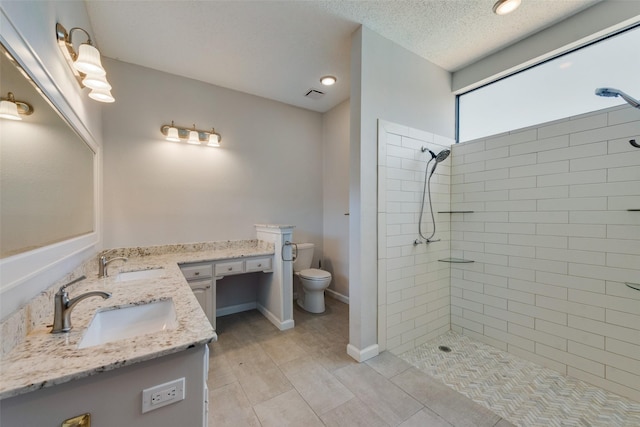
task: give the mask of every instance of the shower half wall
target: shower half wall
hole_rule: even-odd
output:
[[[421,152],[423,146],[437,153],[453,144],[452,139],[380,120],[378,125],[378,344],[381,351],[386,349],[398,354],[413,348],[450,330],[450,265],[437,260],[450,257],[449,214],[438,214],[437,211],[450,211],[450,160],[446,160],[439,165],[431,181],[431,186],[437,231],[434,238],[442,240],[428,244],[413,245],[418,236],[418,225],[426,165],[431,156],[428,152]],[[423,218],[423,231],[429,235],[432,230],[428,201],[425,201],[425,210]]]

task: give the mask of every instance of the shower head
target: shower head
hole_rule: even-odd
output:
[[[611,88],[598,88],[594,91],[597,96],[608,97],[617,97],[619,96],[624,99],[627,103],[636,108],[640,108],[640,101],[635,99],[623,92],[617,89]]]
[[[441,151],[433,158],[435,158],[436,164],[445,160],[450,154],[450,150],[446,149],[445,149]]]
[[[432,155],[432,159],[436,159],[433,167],[429,176],[430,177],[434,174],[437,164],[445,160],[450,154],[450,150],[446,149],[444,149],[437,154],[433,153],[430,149],[429,151]]]

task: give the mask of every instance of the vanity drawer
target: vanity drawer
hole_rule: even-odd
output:
[[[187,280],[188,281],[199,279],[209,278],[212,277],[212,267],[210,263],[205,265],[199,265],[193,266],[181,267],[181,271]]]
[[[221,276],[242,273],[244,272],[244,261],[234,261],[230,262],[216,263],[215,266],[215,276]]]
[[[265,257],[261,258],[250,259],[246,260],[246,267],[245,271],[248,272],[263,271],[272,270],[272,257]]]

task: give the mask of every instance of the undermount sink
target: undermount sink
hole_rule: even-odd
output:
[[[155,302],[129,306],[122,308],[108,308],[97,311],[79,344],[77,348],[86,348],[132,337],[176,328],[178,324],[173,299],[168,299]]]
[[[119,273],[116,277],[115,282],[121,282],[134,280],[149,279],[154,278],[161,277],[165,274],[165,270],[162,268],[156,268],[154,269],[150,269],[134,271],[124,272]]]

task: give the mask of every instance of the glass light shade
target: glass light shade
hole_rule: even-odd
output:
[[[520,6],[522,0],[498,0],[493,7],[493,12],[498,15],[504,15],[508,14],[512,12]]]
[[[175,127],[169,127],[167,133],[166,140],[169,141],[174,142],[178,142],[180,141],[178,129]]]
[[[219,135],[214,133],[210,134],[208,140],[208,144],[206,145],[213,147],[220,147],[219,140]]]
[[[94,46],[85,43],[80,45],[78,51],[78,55],[74,63],[74,68],[79,71],[86,74],[104,75],[107,74],[101,64],[100,53]]]
[[[82,81],[83,85],[92,89],[107,90],[107,91],[112,89],[112,87],[106,79],[106,75],[87,74],[85,78]]]
[[[17,105],[13,102],[6,100],[2,100],[0,103],[0,118],[12,120],[22,120],[18,112]]]
[[[200,141],[198,132],[194,130],[191,130],[189,133],[189,137],[187,141],[188,143],[193,144],[200,144]]]
[[[91,89],[93,90],[89,93],[89,97],[97,101],[107,103],[111,103],[115,101],[115,99],[112,95],[110,91],[111,90],[95,89]]]

